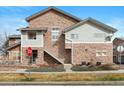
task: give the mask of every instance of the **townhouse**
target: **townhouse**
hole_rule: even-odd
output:
[[[8,37],[8,38],[4,44],[6,47],[7,52],[8,50],[7,57],[10,61],[12,61],[20,62],[20,53],[21,49],[20,51],[21,47],[21,35],[11,35],[9,36]]]
[[[114,34],[117,30],[116,29],[96,20],[92,18],[87,18],[83,20],[66,12],[55,7],[48,7],[48,8],[41,11],[33,15],[29,16],[26,20],[27,21],[29,25],[26,27],[18,29],[19,30],[21,34],[20,39],[21,41],[17,43],[10,45],[7,52],[18,51],[20,55],[19,56],[20,64],[27,65],[29,64],[29,58],[27,54],[27,51],[28,47],[32,47],[32,51],[31,64],[34,65],[45,65],[68,64],[79,65],[83,63],[84,62],[88,63],[95,64],[98,62],[100,62],[103,64],[113,63],[113,44],[111,39]]]
[[[124,38],[122,36],[121,38],[117,37],[113,40],[113,62],[117,64],[120,64],[120,52],[117,51],[117,47],[121,45],[122,46],[124,46]],[[124,51],[122,52],[121,53],[121,64],[124,64]]]

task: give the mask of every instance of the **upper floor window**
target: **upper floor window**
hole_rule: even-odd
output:
[[[36,32],[28,32],[28,39],[31,40],[36,40]]]
[[[60,28],[58,27],[53,27],[52,30],[52,40],[54,41],[58,39],[60,31]]]
[[[78,34],[71,34],[71,39],[78,39]]]

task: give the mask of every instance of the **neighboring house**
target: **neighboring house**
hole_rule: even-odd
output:
[[[21,45],[20,47],[21,41],[21,35],[10,35],[5,43],[6,48],[8,53],[7,54],[9,60],[11,61],[15,61],[19,62],[20,60],[20,53]]]
[[[50,7],[33,15],[25,19],[29,23],[29,27],[17,29],[21,32],[21,56],[20,63],[26,65],[29,63],[29,58],[27,54],[27,51],[28,47],[31,47],[33,51],[32,56],[32,64],[37,65],[52,64],[68,64],[79,65],[83,63],[81,62],[90,62],[94,64],[98,62],[100,62],[104,64],[113,63],[113,44],[111,38],[112,36],[117,30],[109,26],[94,19],[90,18],[89,18],[82,20],[66,12],[61,10],[54,7]]]
[[[114,63],[118,63],[116,64],[120,63],[119,60],[120,53],[117,51],[117,47],[120,45],[123,45],[124,47],[124,38],[115,38],[113,41],[113,59]],[[122,52],[121,55],[121,61],[124,65],[124,52]]]

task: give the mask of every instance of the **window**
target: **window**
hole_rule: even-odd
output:
[[[60,30],[58,27],[53,27],[52,30],[52,40],[54,41],[58,39]]]
[[[28,32],[28,39],[32,40],[36,40],[36,32]]]
[[[107,56],[107,52],[105,51],[96,51],[96,56]]]
[[[71,34],[71,39],[78,39],[78,34]]]
[[[112,37],[108,36],[104,39],[107,41],[111,41],[111,38]]]
[[[105,37],[105,33],[94,33],[94,37],[99,38]]]

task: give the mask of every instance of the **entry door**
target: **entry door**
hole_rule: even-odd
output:
[[[38,51],[36,50],[32,50],[32,64],[35,64],[36,62],[37,57],[38,55]]]

